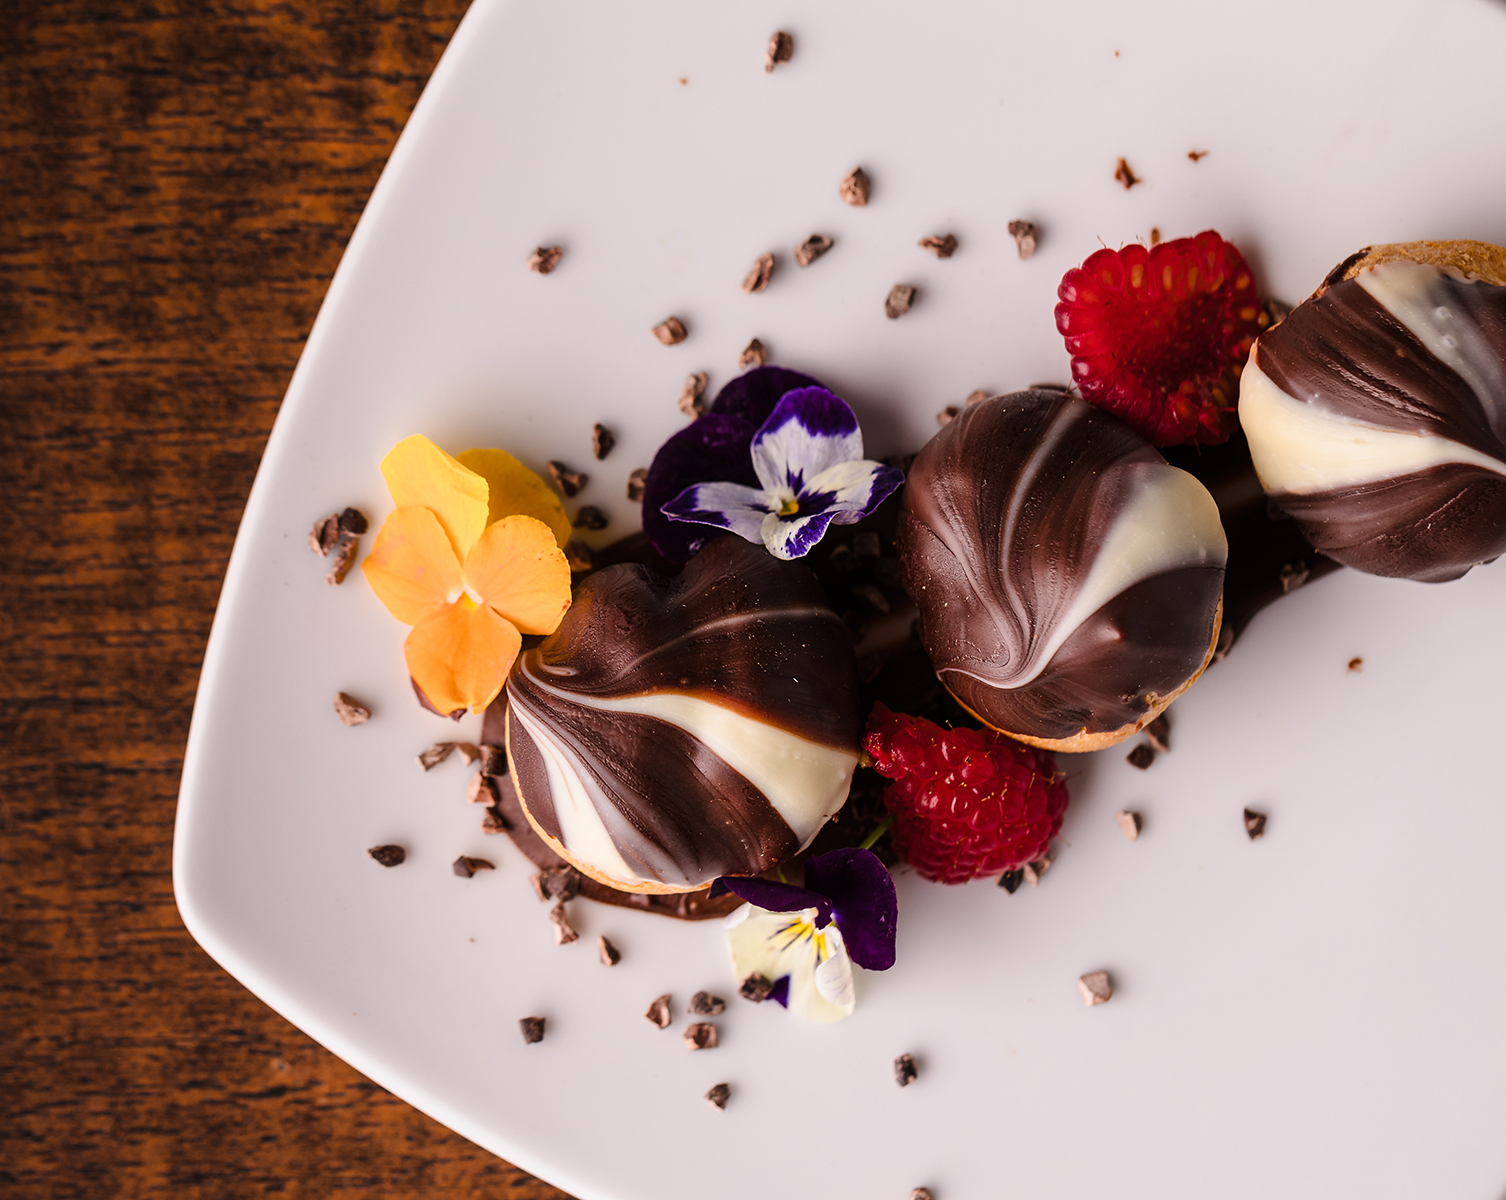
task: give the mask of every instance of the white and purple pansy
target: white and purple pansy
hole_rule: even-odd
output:
[[[900,470],[863,458],[862,436],[856,417],[847,403],[823,387],[805,387],[785,392],[751,440],[751,463],[760,488],[729,480],[692,484],[661,508],[672,521],[715,526],[764,545],[780,560],[804,556],[819,542],[830,524],[853,524],[869,514],[904,481]]]
[[[748,902],[725,919],[726,936],[738,980],[759,974],[775,984],[768,996],[804,1019],[831,1023],[850,1015],[856,1002],[852,966],[884,971],[894,964],[898,903],[892,877],[879,859],[867,849],[842,849],[812,858],[805,865],[805,887],[758,878],[724,877],[713,886],[712,895],[726,889]]]

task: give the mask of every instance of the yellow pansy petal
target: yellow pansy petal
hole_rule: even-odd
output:
[[[550,634],[557,628],[571,601],[569,565],[546,524],[530,516],[509,516],[488,527],[465,561],[463,574],[467,587],[478,598],[528,634]]]
[[[500,691],[522,643],[518,629],[484,605],[475,606],[463,600],[435,612],[411,631],[404,648],[408,670],[435,708],[444,714],[466,706],[479,713]]]
[[[422,506],[433,510],[448,535],[458,558],[463,560],[485,528],[488,518],[488,485],[486,480],[421,435],[413,435],[398,444],[382,461],[381,470],[397,507]]]
[[[570,537],[571,527],[559,498],[536,472],[531,471],[512,455],[499,449],[470,449],[457,456],[457,461],[483,477],[489,485],[488,524],[510,515],[527,515],[542,521],[552,530],[558,545],[563,546]]]
[[[408,625],[417,625],[442,606],[463,586],[461,567],[447,535],[435,513],[426,507],[404,507],[388,515],[376,537],[372,551],[361,565],[366,579],[394,617]]]

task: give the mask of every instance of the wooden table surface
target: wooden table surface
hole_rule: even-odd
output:
[[[282,395],[341,252],[401,128],[466,5],[465,0],[9,0],[0,19],[0,503],[3,507],[0,845],[0,1193],[7,1197],[473,1196],[558,1200],[560,1193],[459,1138],[358,1075],[254,999],[191,941],[174,907],[170,870],[176,791],[202,655],[237,524]]]

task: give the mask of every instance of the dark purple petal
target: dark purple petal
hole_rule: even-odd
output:
[[[755,430],[767,419],[779,400],[785,393],[795,389],[820,386],[817,380],[800,372],[777,366],[766,366],[753,369],[733,379],[721,389],[709,409],[711,413],[739,417],[749,422]]]
[[[830,898],[837,923],[853,962],[866,969],[885,970],[894,964],[897,921],[897,895],[890,872],[871,851],[846,847],[812,858],[806,864],[805,877],[808,891]]]
[[[724,884],[727,890],[759,908],[774,912],[793,912],[811,908],[817,908],[816,927],[823,928],[832,920],[833,902],[822,894],[785,883],[753,877],[723,876],[718,882]]]
[[[796,419],[811,437],[843,438],[859,431],[857,417],[847,403],[824,387],[812,386],[799,388],[785,393],[776,404],[759,430],[759,436],[767,435],[789,421]]]
[[[788,1008],[788,1001],[790,982],[790,975],[784,975],[775,981],[765,1000],[779,1003],[782,1007]]]
[[[712,527],[673,521],[660,510],[693,484],[723,480],[758,488],[749,450],[757,425],[738,416],[707,413],[668,439],[657,453],[645,479],[642,506],[642,528],[654,547],[671,562],[686,563],[704,544],[721,535]]]

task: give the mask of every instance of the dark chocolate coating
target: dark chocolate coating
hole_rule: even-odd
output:
[[[1210,648],[1224,577],[1222,558],[1143,577],[1114,596],[1079,624],[1031,679],[1013,683],[1034,648],[1046,643],[1070,608],[1131,488],[1146,475],[1136,464],[1165,464],[1155,449],[1127,425],[1110,414],[1059,392],[1017,393],[976,405],[951,422],[922,450],[911,469],[896,539],[909,588],[920,609],[920,638],[946,687],[983,720],[1004,731],[1052,740],[1117,730],[1136,721],[1197,674]]]

